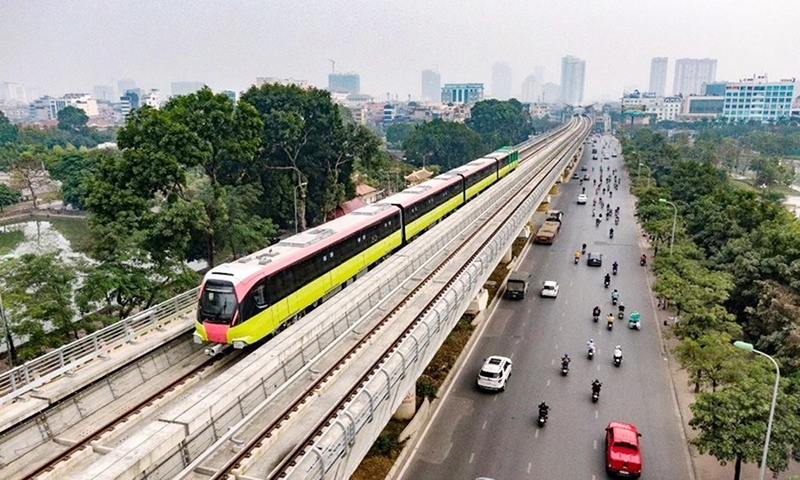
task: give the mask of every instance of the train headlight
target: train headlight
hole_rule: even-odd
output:
[[[201,336],[197,333],[194,333],[193,336],[193,342],[196,344],[203,344],[203,340]]]
[[[236,349],[244,349],[247,345],[245,342],[241,341],[234,341],[233,343],[233,347]]]

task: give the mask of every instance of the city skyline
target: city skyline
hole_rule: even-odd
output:
[[[378,97],[421,97],[420,72],[435,65],[443,83],[491,83],[492,66],[499,61],[506,62],[515,74],[511,95],[520,95],[522,83],[539,64],[558,75],[562,56],[573,55],[586,61],[584,102],[618,99],[627,84],[647,91],[651,58],[718,58],[717,80],[733,81],[755,74],[769,74],[773,79],[800,76],[800,57],[787,55],[786,46],[799,43],[800,34],[791,22],[800,14],[799,3],[779,0],[768,9],[752,9],[748,2],[728,1],[724,8],[682,0],[667,3],[651,0],[617,7],[609,2],[564,1],[554,8],[544,1],[513,1],[502,5],[466,0],[458,10],[442,4],[413,0],[366,4],[349,0],[320,4],[310,9],[295,2],[249,3],[231,4],[222,9],[210,3],[162,3],[145,0],[131,4],[120,0],[105,1],[101,10],[74,0],[43,0],[36,3],[0,1],[0,63],[1,81],[22,84],[52,96],[72,92],[92,92],[94,86],[111,85],[129,77],[141,88],[169,92],[172,82],[199,81],[216,90],[243,91],[259,77],[299,78],[324,89],[334,60],[336,72],[359,74],[362,91]],[[733,32],[747,32],[747,42],[730,42]],[[560,83],[560,79],[550,74],[541,83]],[[606,28],[602,25],[625,25],[625,28]]]

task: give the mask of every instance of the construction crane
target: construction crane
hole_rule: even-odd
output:
[[[331,59],[327,59],[331,64],[332,69],[332,73],[335,73],[335,61]]]

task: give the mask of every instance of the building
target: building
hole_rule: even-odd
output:
[[[532,118],[542,118],[546,116],[550,115],[551,111],[550,105],[533,103],[529,105],[529,110]]]
[[[703,119],[713,119],[719,117],[723,114],[724,96],[714,95],[691,95],[684,98],[680,120],[693,121]]]
[[[541,103],[552,105],[559,103],[561,98],[561,88],[559,85],[549,82],[542,85],[541,90]]]
[[[136,83],[134,80],[128,78],[122,79],[117,82],[117,92],[125,92],[129,90],[133,90],[137,88]]]
[[[464,84],[445,84],[441,91],[441,101],[444,103],[453,103],[474,104],[484,99],[484,85],[481,83],[466,83]]]
[[[179,82],[172,82],[171,85],[172,96],[188,95],[196,92],[204,87],[204,85],[202,82],[190,81],[183,81]]]
[[[541,95],[541,84],[538,78],[534,75],[528,75],[522,84],[520,98],[521,102],[539,102]]]
[[[561,82],[561,102],[567,105],[577,106],[582,104],[583,100],[585,75],[585,61],[573,56],[567,56],[562,58]]]
[[[258,88],[264,85],[281,85],[285,86],[294,85],[299,87],[303,89],[309,89],[309,84],[307,80],[303,80],[288,78],[283,79],[275,77],[257,77],[255,85]]]
[[[673,95],[680,95],[684,96],[693,95],[700,95],[704,93],[704,85],[715,81],[717,59],[693,59],[685,58],[676,60],[673,87]]]
[[[512,72],[510,66],[504,62],[498,62],[493,65],[492,72],[492,95],[495,99],[503,101],[511,98],[512,82]]]
[[[441,93],[441,76],[436,70],[423,70],[421,79],[422,87],[422,99],[425,101],[434,102],[439,101]]]
[[[0,85],[0,103],[13,104],[26,104],[36,98],[36,91],[27,87],[23,84],[6,82],[2,82]]]
[[[92,97],[99,101],[113,101],[115,98],[113,87],[109,85],[94,85],[93,90]]]
[[[69,106],[83,110],[88,117],[97,116],[99,112],[97,101],[92,98],[91,95],[83,93],[72,93],[59,97],[53,97],[47,96],[37,99],[29,105],[29,117],[34,121],[56,120],[58,117],[58,112]]]
[[[767,122],[790,118],[795,79],[784,79],[777,82],[769,82],[766,75],[743,79],[739,82],[726,84],[722,116],[729,121],[750,121]]]
[[[658,96],[663,97],[665,93],[666,89],[668,62],[668,57],[654,57],[651,61],[649,92],[653,92]]]
[[[226,90],[224,90],[220,92],[220,93],[226,96],[230,99],[235,103],[237,100],[237,96],[238,96],[236,91]]]
[[[360,75],[353,73],[332,73],[328,75],[328,91],[333,92],[341,92],[353,94],[357,94],[360,93]]]
[[[141,97],[141,102],[143,105],[147,105],[153,108],[158,109],[160,108],[162,101],[161,97],[160,90],[156,89],[152,89]]]
[[[121,115],[126,116],[134,109],[141,108],[140,99],[141,91],[138,89],[132,89],[126,91],[120,98],[119,108]]]
[[[682,103],[681,97],[676,96],[668,97],[658,96],[651,92],[641,93],[637,90],[631,93],[623,95],[621,102],[621,112],[623,117],[648,117],[652,118],[656,121],[675,121],[681,113]]]

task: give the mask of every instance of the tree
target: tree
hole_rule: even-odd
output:
[[[773,186],[774,185],[790,185],[794,179],[795,174],[794,169],[790,166],[782,165],[780,159],[776,157],[768,157],[760,155],[751,160],[750,164],[750,168],[756,172],[756,183],[759,185]]]
[[[10,331],[17,338],[25,337],[28,341],[19,347],[12,345],[10,351],[13,362],[26,361],[44,353],[49,349],[78,338],[83,325],[79,320],[75,319],[75,311],[72,304],[73,283],[76,277],[74,272],[75,266],[60,258],[59,251],[42,255],[26,254],[16,259],[11,259],[0,265],[0,273],[5,291],[3,295],[4,303],[8,314]]]
[[[19,202],[20,198],[20,192],[12,190],[5,184],[0,184],[0,212],[3,212],[3,207],[13,205]]]
[[[416,128],[416,125],[412,123],[396,123],[389,125],[386,129],[386,141],[391,145],[401,146],[410,133]]]
[[[742,368],[742,357],[732,344],[731,336],[726,333],[709,330],[697,339],[687,338],[676,347],[674,351],[683,368],[690,372],[690,380],[695,386],[695,393],[699,393],[702,386],[710,387],[712,392],[716,391],[718,386],[727,385],[740,379]]]
[[[734,480],[740,479],[742,463],[760,462],[771,402],[774,373],[770,363],[770,368],[749,367],[739,381],[715,392],[700,393],[695,403],[690,406],[694,416],[689,423],[692,428],[700,431],[699,435],[690,441],[702,453],[710,453],[724,465],[728,462],[734,462]],[[767,465],[770,470],[776,473],[786,470],[792,450],[797,460],[797,448],[800,444],[800,422],[793,408],[798,402],[797,396],[779,392],[770,443]]]
[[[501,101],[492,99],[478,102],[472,107],[467,125],[479,134],[488,150],[495,150],[505,145],[514,145],[527,139],[532,131],[531,121],[529,112],[517,100]]]
[[[95,172],[101,158],[106,157],[119,157],[122,153],[117,149],[96,149],[89,151],[74,149],[58,152],[55,148],[47,164],[49,172],[53,179],[61,181],[61,197],[64,203],[80,210],[85,209],[85,202],[88,195],[87,182]]]
[[[445,170],[456,168],[484,155],[488,152],[479,135],[461,123],[449,122],[437,119],[417,127],[408,137],[403,145],[407,160],[414,165],[424,167],[428,165],[438,165]]]
[[[83,110],[72,106],[68,106],[58,111],[57,115],[58,121],[58,129],[71,132],[81,132],[85,130],[89,117]]]
[[[50,183],[49,178],[42,161],[27,153],[11,163],[11,188],[18,191],[29,191],[35,209],[38,205],[38,192],[41,192],[44,187]]]
[[[17,141],[18,130],[17,126],[12,124],[1,110],[0,113],[0,145],[3,145],[7,143],[13,143]]]

